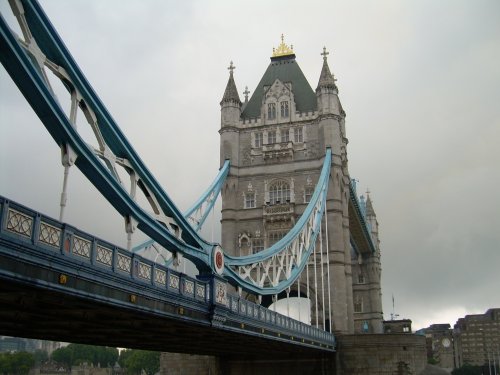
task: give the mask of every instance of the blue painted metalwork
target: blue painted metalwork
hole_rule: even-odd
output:
[[[331,161],[332,156],[331,149],[327,149],[324,160],[322,170],[312,197],[304,212],[293,228],[279,241],[269,248],[255,254],[239,257],[226,256],[226,264],[224,275],[230,280],[232,280],[245,289],[254,293],[267,295],[274,294],[278,294],[290,286],[299,277],[305,266],[309,257],[313,250],[320,230],[321,221],[324,211],[325,206],[330,173]],[[314,213],[314,224],[308,228],[310,237],[308,243],[302,243],[298,246],[303,246],[303,258],[297,261],[297,266],[292,269],[290,275],[284,280],[275,285],[256,285],[242,278],[238,272],[236,267],[248,266],[271,259],[288,247],[294,242],[305,228]]]
[[[190,218],[194,225],[195,230],[199,231],[203,225],[209,213],[212,209],[224,183],[230,168],[230,161],[226,160],[220,170],[218,174],[212,183],[197,201],[193,205],[193,206],[184,213],[184,217],[189,220]],[[194,218],[194,215],[200,210],[201,218],[199,219]],[[207,206],[203,208],[203,204],[207,201]]]
[[[136,222],[139,229],[167,250],[181,253],[195,264],[202,274],[216,273],[213,257],[219,246],[203,240],[178,209],[143,163],[88,82],[36,0],[20,0],[15,6],[22,5],[23,9],[18,9],[18,17],[24,17],[21,27],[26,24],[29,29],[22,32],[31,38],[24,42],[19,42],[2,17],[0,21],[0,45],[2,52],[0,59],[10,75],[58,145],[62,148],[71,148],[76,154],[75,164],[96,188],[131,225]],[[314,246],[324,209],[332,151],[327,150],[321,176],[310,203],[294,228],[281,240],[270,248],[256,254],[239,258],[224,256],[225,262],[223,273],[233,284],[253,293],[264,294],[277,294],[292,284],[300,275]],[[287,273],[286,278],[278,283],[255,285],[242,278],[234,268],[247,266],[253,263],[266,262],[286,250],[300,235],[304,235],[308,242],[295,249],[296,253],[303,255]],[[91,149],[77,131],[62,109],[47,82],[43,73],[44,65],[50,68],[62,81],[71,94],[79,98],[77,104],[84,111],[99,144],[99,150]],[[156,216],[151,215],[138,205],[134,197],[136,187],[140,188],[152,206]],[[134,184],[129,194],[124,188],[115,169],[115,163],[125,168]],[[222,182],[216,181],[214,188],[220,189]],[[220,171],[221,175],[227,173],[228,165]],[[301,234],[308,223],[308,233]],[[172,222],[166,223],[161,219],[166,218]]]
[[[369,245],[370,249],[372,253],[376,253],[376,249],[374,245],[370,231],[362,211],[356,192],[356,180],[352,179],[350,186],[350,199],[353,204],[356,214],[359,219],[362,228],[363,234]]]
[[[89,280],[102,287],[126,291],[133,295],[142,294],[149,299],[156,300],[175,306],[203,313],[203,320],[195,320],[188,316],[171,315],[176,319],[183,319],[198,324],[210,325],[214,328],[249,335],[256,335],[272,340],[286,341],[293,345],[300,345],[319,348],[326,351],[335,351],[335,339],[334,335],[280,314],[234,295],[228,293],[227,281],[215,275],[193,278],[151,261],[100,239],[69,225],[58,221],[0,196],[0,259],[15,259],[19,265],[25,262],[40,268],[84,280]],[[8,280],[23,284],[43,285],[43,288],[71,295],[85,295],[88,299],[89,291],[63,287],[56,281],[37,280],[47,272],[37,272],[33,275],[22,275],[23,266],[15,267],[15,271],[5,269],[5,264],[0,261],[0,280]],[[99,295],[93,295],[94,300],[127,309],[135,308],[145,313],[170,315],[162,310],[149,310],[142,306]]]
[[[2,63],[16,84],[59,146],[68,145],[77,153],[76,165],[122,216],[132,218],[137,221],[137,227],[165,248],[181,252],[202,270],[210,272],[211,254],[214,246],[201,238],[187,221],[140,159],[80,70],[57,33],[39,5],[36,1],[26,0],[21,2],[24,8],[27,23],[40,49],[47,58],[65,71],[70,80],[64,82],[69,90],[76,90],[81,97],[80,106],[91,108],[99,126],[100,135],[105,144],[116,157],[127,161],[137,176],[138,186],[148,195],[152,193],[164,215],[171,217],[179,228],[179,237],[172,233],[164,225],[142,209],[124,189],[116,177],[99,159],[74,128],[46,83],[40,69],[18,41],[2,17],[0,21],[0,45],[2,52],[0,56]]]
[[[230,161],[226,160],[212,183],[197,201],[193,205],[193,206],[184,213],[184,217],[193,224],[196,231],[200,230],[213,207],[226,178],[230,168]],[[154,240],[150,239],[132,248],[132,252],[140,252],[145,250],[154,244]],[[197,220],[194,216],[199,211],[201,218]],[[169,264],[173,263],[171,258]],[[203,206],[205,202],[208,205]]]

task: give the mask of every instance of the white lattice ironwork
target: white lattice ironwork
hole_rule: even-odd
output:
[[[166,271],[158,269],[155,269],[155,282],[162,285],[166,285]]]
[[[171,274],[169,276],[169,286],[170,288],[178,290],[179,289],[179,285],[180,279],[179,281],[179,276],[178,276]]]
[[[112,266],[113,251],[112,250],[99,245],[97,247],[96,257],[96,261],[104,265],[111,266]]]
[[[307,249],[315,245],[310,242],[317,240],[315,235],[318,231],[327,188],[323,188],[312,213],[309,216],[306,224],[292,242],[291,242],[280,251],[265,258],[259,261],[242,265],[231,265],[232,269],[236,271],[241,278],[251,284],[261,288],[268,286],[276,287],[283,281],[290,279],[293,270],[305,264],[309,255]]]
[[[60,246],[61,234],[61,229],[48,224],[42,221],[40,224],[39,241],[51,246],[58,248]]]
[[[13,209],[9,208],[8,213],[6,229],[9,231],[31,238],[33,225],[33,218],[18,211]]]
[[[197,284],[196,287],[196,296],[199,298],[204,299],[205,297],[205,286],[200,284]]]
[[[225,283],[216,281],[215,284],[215,301],[220,304],[226,305],[228,304],[227,291],[227,284]]]
[[[194,282],[189,280],[184,280],[184,293],[187,294],[194,295]]]
[[[139,262],[138,265],[138,275],[139,277],[147,280],[151,280],[151,266],[142,262]]]
[[[81,237],[74,235],[73,238],[73,254],[75,254],[85,258],[89,258],[90,260],[91,252],[91,241],[85,239]]]
[[[131,257],[124,255],[119,253],[117,259],[117,268],[122,271],[129,273],[131,272]]]

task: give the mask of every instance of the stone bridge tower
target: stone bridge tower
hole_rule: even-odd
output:
[[[373,262],[378,272],[364,272],[363,277],[374,279],[370,284],[377,292],[363,294],[364,308],[377,311],[360,311],[364,314],[357,320],[356,315],[360,313],[353,294],[353,287],[360,279],[353,280],[352,266],[359,268],[358,257],[352,254],[360,254],[363,259],[363,246],[353,245],[357,237],[350,231],[351,226],[359,226],[362,219],[350,215],[353,209],[361,210],[353,202],[352,192],[347,160],[345,117],[338,95],[338,88],[327,61],[328,52],[323,48],[323,63],[317,87],[313,90],[298,65],[293,49],[285,44],[282,37],[281,43],[274,51],[269,65],[249,100],[247,89],[244,93],[245,97],[241,102],[235,83],[233,62],[229,68],[229,78],[221,103],[220,153],[221,163],[226,159],[230,160],[231,168],[222,192],[222,247],[236,255],[246,255],[263,250],[279,240],[291,229],[306,207],[318,180],[326,148],[330,147],[332,151],[331,173],[327,201],[327,225],[323,225],[323,244],[328,240],[329,254],[329,264],[324,264],[324,274],[330,273],[331,305],[322,307],[328,321],[331,311],[333,331],[340,333],[351,333],[355,331],[380,332],[383,319],[380,298],[380,263],[376,255]],[[301,281],[301,295],[307,296],[305,275]],[[322,315],[312,319],[321,320]]]

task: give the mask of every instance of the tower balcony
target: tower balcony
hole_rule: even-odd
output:
[[[287,142],[283,142],[268,144],[262,146],[262,154],[264,160],[269,160],[273,159],[277,160],[286,159],[293,159],[294,151],[293,142],[289,141]]]
[[[265,224],[272,223],[295,224],[295,204],[291,202],[286,202],[284,203],[279,203],[272,205],[265,205],[263,208],[263,219]]]

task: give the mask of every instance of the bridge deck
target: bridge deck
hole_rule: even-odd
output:
[[[158,266],[147,260],[110,245],[72,227],[54,220],[0,197],[0,334],[7,335],[113,346],[195,354],[206,354],[238,358],[319,357],[333,351],[335,342],[332,335],[233,296],[226,295],[222,303],[217,303],[215,295],[216,284],[195,279]],[[130,256],[128,272],[123,272],[123,260]],[[176,280],[175,289],[170,286]]]

